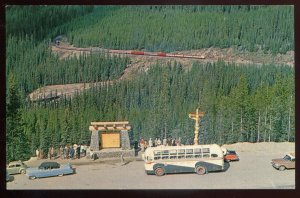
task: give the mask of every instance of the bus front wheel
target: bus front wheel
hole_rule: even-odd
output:
[[[159,167],[155,169],[155,175],[159,176],[163,176],[165,173],[164,169],[160,167]]]
[[[206,172],[206,168],[202,166],[198,166],[197,168],[196,166],[196,173],[199,175],[204,175]]]

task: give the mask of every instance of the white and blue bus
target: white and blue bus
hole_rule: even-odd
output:
[[[143,156],[145,163],[145,170],[147,174],[154,174],[160,176],[170,173],[183,173],[194,172],[200,175],[215,171],[220,171],[224,170],[224,157],[223,152],[220,146],[216,144],[211,144],[209,145],[198,145],[176,146],[165,146],[151,147],[147,148]]]

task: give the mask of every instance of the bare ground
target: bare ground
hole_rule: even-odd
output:
[[[119,160],[101,160],[91,161],[87,159],[74,160],[70,161],[76,169],[76,174],[60,177],[55,177],[32,180],[30,180],[24,175],[14,175],[14,181],[7,183],[7,189],[100,189],[295,189],[295,170],[291,170],[279,171],[273,168],[270,163],[273,158],[282,158],[286,152],[295,152],[295,143],[277,143],[272,142],[268,143],[240,143],[229,145],[223,145],[224,147],[236,150],[240,157],[240,161],[227,164],[227,170],[222,172],[211,173],[201,176],[193,173],[187,174],[170,174],[162,177],[158,177],[153,175],[146,175],[144,169],[144,163],[140,160],[126,159],[127,165],[122,165]],[[25,163],[29,164],[38,164],[41,162],[33,159]]]
[[[126,79],[133,79],[136,74],[140,72],[146,72],[150,67],[152,65],[157,63],[164,64],[175,60],[181,63],[184,69],[187,70],[191,68],[192,62],[197,61],[204,63],[212,63],[221,60],[228,63],[233,63],[241,65],[250,64],[262,65],[263,64],[271,64],[280,65],[284,64],[294,66],[294,51],[290,51],[285,54],[278,54],[274,56],[270,54],[265,54],[261,52],[254,53],[252,52],[240,52],[232,48],[221,49],[219,48],[206,48],[204,49],[185,51],[177,51],[171,53],[193,55],[206,57],[203,59],[190,59],[182,58],[160,57],[156,57],[136,55],[120,55],[123,56],[127,56],[131,57],[131,63],[126,68],[122,76],[118,80],[112,81],[104,81],[100,83],[88,83],[90,82],[61,85],[50,85],[38,89],[29,94],[29,99],[32,101],[48,98],[56,98],[51,96],[51,93],[59,98],[63,96],[72,97],[76,92],[80,92],[93,86],[102,85],[106,83],[111,83]],[[67,43],[62,43],[59,45],[68,49],[61,48],[54,46],[50,46],[53,53],[58,55],[60,59],[64,59],[70,57],[78,56],[82,54],[90,54],[90,51],[84,51],[87,50],[91,50],[94,48],[77,48]]]

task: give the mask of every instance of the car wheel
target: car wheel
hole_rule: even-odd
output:
[[[25,174],[26,172],[23,168],[20,172],[21,174]]]
[[[230,162],[230,160],[228,159],[226,159],[225,162]]]
[[[198,175],[202,175],[206,174],[206,168],[202,166],[198,166],[197,168],[196,166],[196,172]]]
[[[155,175],[159,176],[163,176],[165,173],[164,169],[160,167],[159,167],[155,169]]]
[[[29,179],[33,180],[37,178],[35,176],[31,176],[30,175]]]
[[[287,168],[284,166],[280,166],[279,169],[281,171],[283,171]]]

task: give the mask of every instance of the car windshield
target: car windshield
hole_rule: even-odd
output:
[[[287,155],[283,158],[283,159],[287,161],[291,161],[291,157]]]

